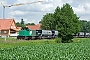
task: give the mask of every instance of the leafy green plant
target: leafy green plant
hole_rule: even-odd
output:
[[[79,60],[77,59],[81,60],[79,59],[84,60],[90,60],[90,53],[89,55],[90,49],[90,43],[89,45],[90,41],[90,40],[85,41],[80,43],[70,43],[66,44],[68,43],[64,44],[63,43],[61,44],[39,44],[35,45],[25,46],[20,47],[20,46],[12,48],[0,49],[0,60]]]
[[[47,44],[37,44],[33,45],[31,44],[27,46],[21,46],[10,48],[3,48],[5,49],[0,48],[0,60],[90,60],[90,52],[89,54],[90,50],[90,39],[82,39],[82,41],[78,43],[68,43],[54,44],[49,44],[51,43]],[[58,39],[60,39],[59,37]]]

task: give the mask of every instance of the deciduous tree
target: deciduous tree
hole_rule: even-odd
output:
[[[76,33],[80,31],[80,24],[79,17],[77,17],[77,16],[74,12],[72,8],[69,4],[65,3],[67,4],[62,5],[64,6],[60,8],[59,6],[56,8],[54,13],[53,14],[51,13],[47,13],[43,18],[41,24],[42,22],[42,27],[40,28],[45,29],[51,29],[52,26],[53,28],[52,29],[60,31],[59,32],[59,37],[63,38],[62,39],[62,42],[68,42],[73,38],[72,34],[75,33]]]

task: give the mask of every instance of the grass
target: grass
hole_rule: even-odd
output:
[[[26,40],[18,40],[15,38],[6,38],[6,42],[4,38],[0,38],[0,48],[7,48],[21,46],[26,46],[31,45],[42,44],[46,44],[51,43],[52,44],[56,44],[55,40],[51,39],[52,40],[48,39],[38,40],[28,40],[30,41]],[[86,40],[90,40],[89,38],[74,38],[73,40],[74,42],[72,43],[77,43],[84,42]]]
[[[47,39],[39,40],[18,40],[15,38],[6,38],[6,41],[4,38],[0,38],[0,48],[10,48],[20,46],[24,46],[33,45],[40,44],[51,43],[55,43],[55,42],[52,38],[52,40]]]
[[[90,40],[90,38],[76,38],[72,39],[73,41],[73,43],[80,43],[85,41]]]

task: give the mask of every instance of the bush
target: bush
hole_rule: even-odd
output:
[[[62,38],[62,43],[67,43],[74,42],[72,41],[73,37],[72,35],[67,35],[63,37]]]
[[[57,43],[61,43],[62,39],[60,38],[56,38],[55,41]]]

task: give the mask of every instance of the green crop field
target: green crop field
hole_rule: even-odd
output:
[[[59,43],[59,44],[54,42],[54,40],[50,40],[49,42],[49,40],[45,40],[41,41],[42,40],[32,41],[22,41],[12,40],[14,41],[9,40],[5,41],[1,40],[0,43],[0,48],[1,46],[0,51],[0,60],[90,60],[90,39],[88,38],[75,38],[73,43]]]

